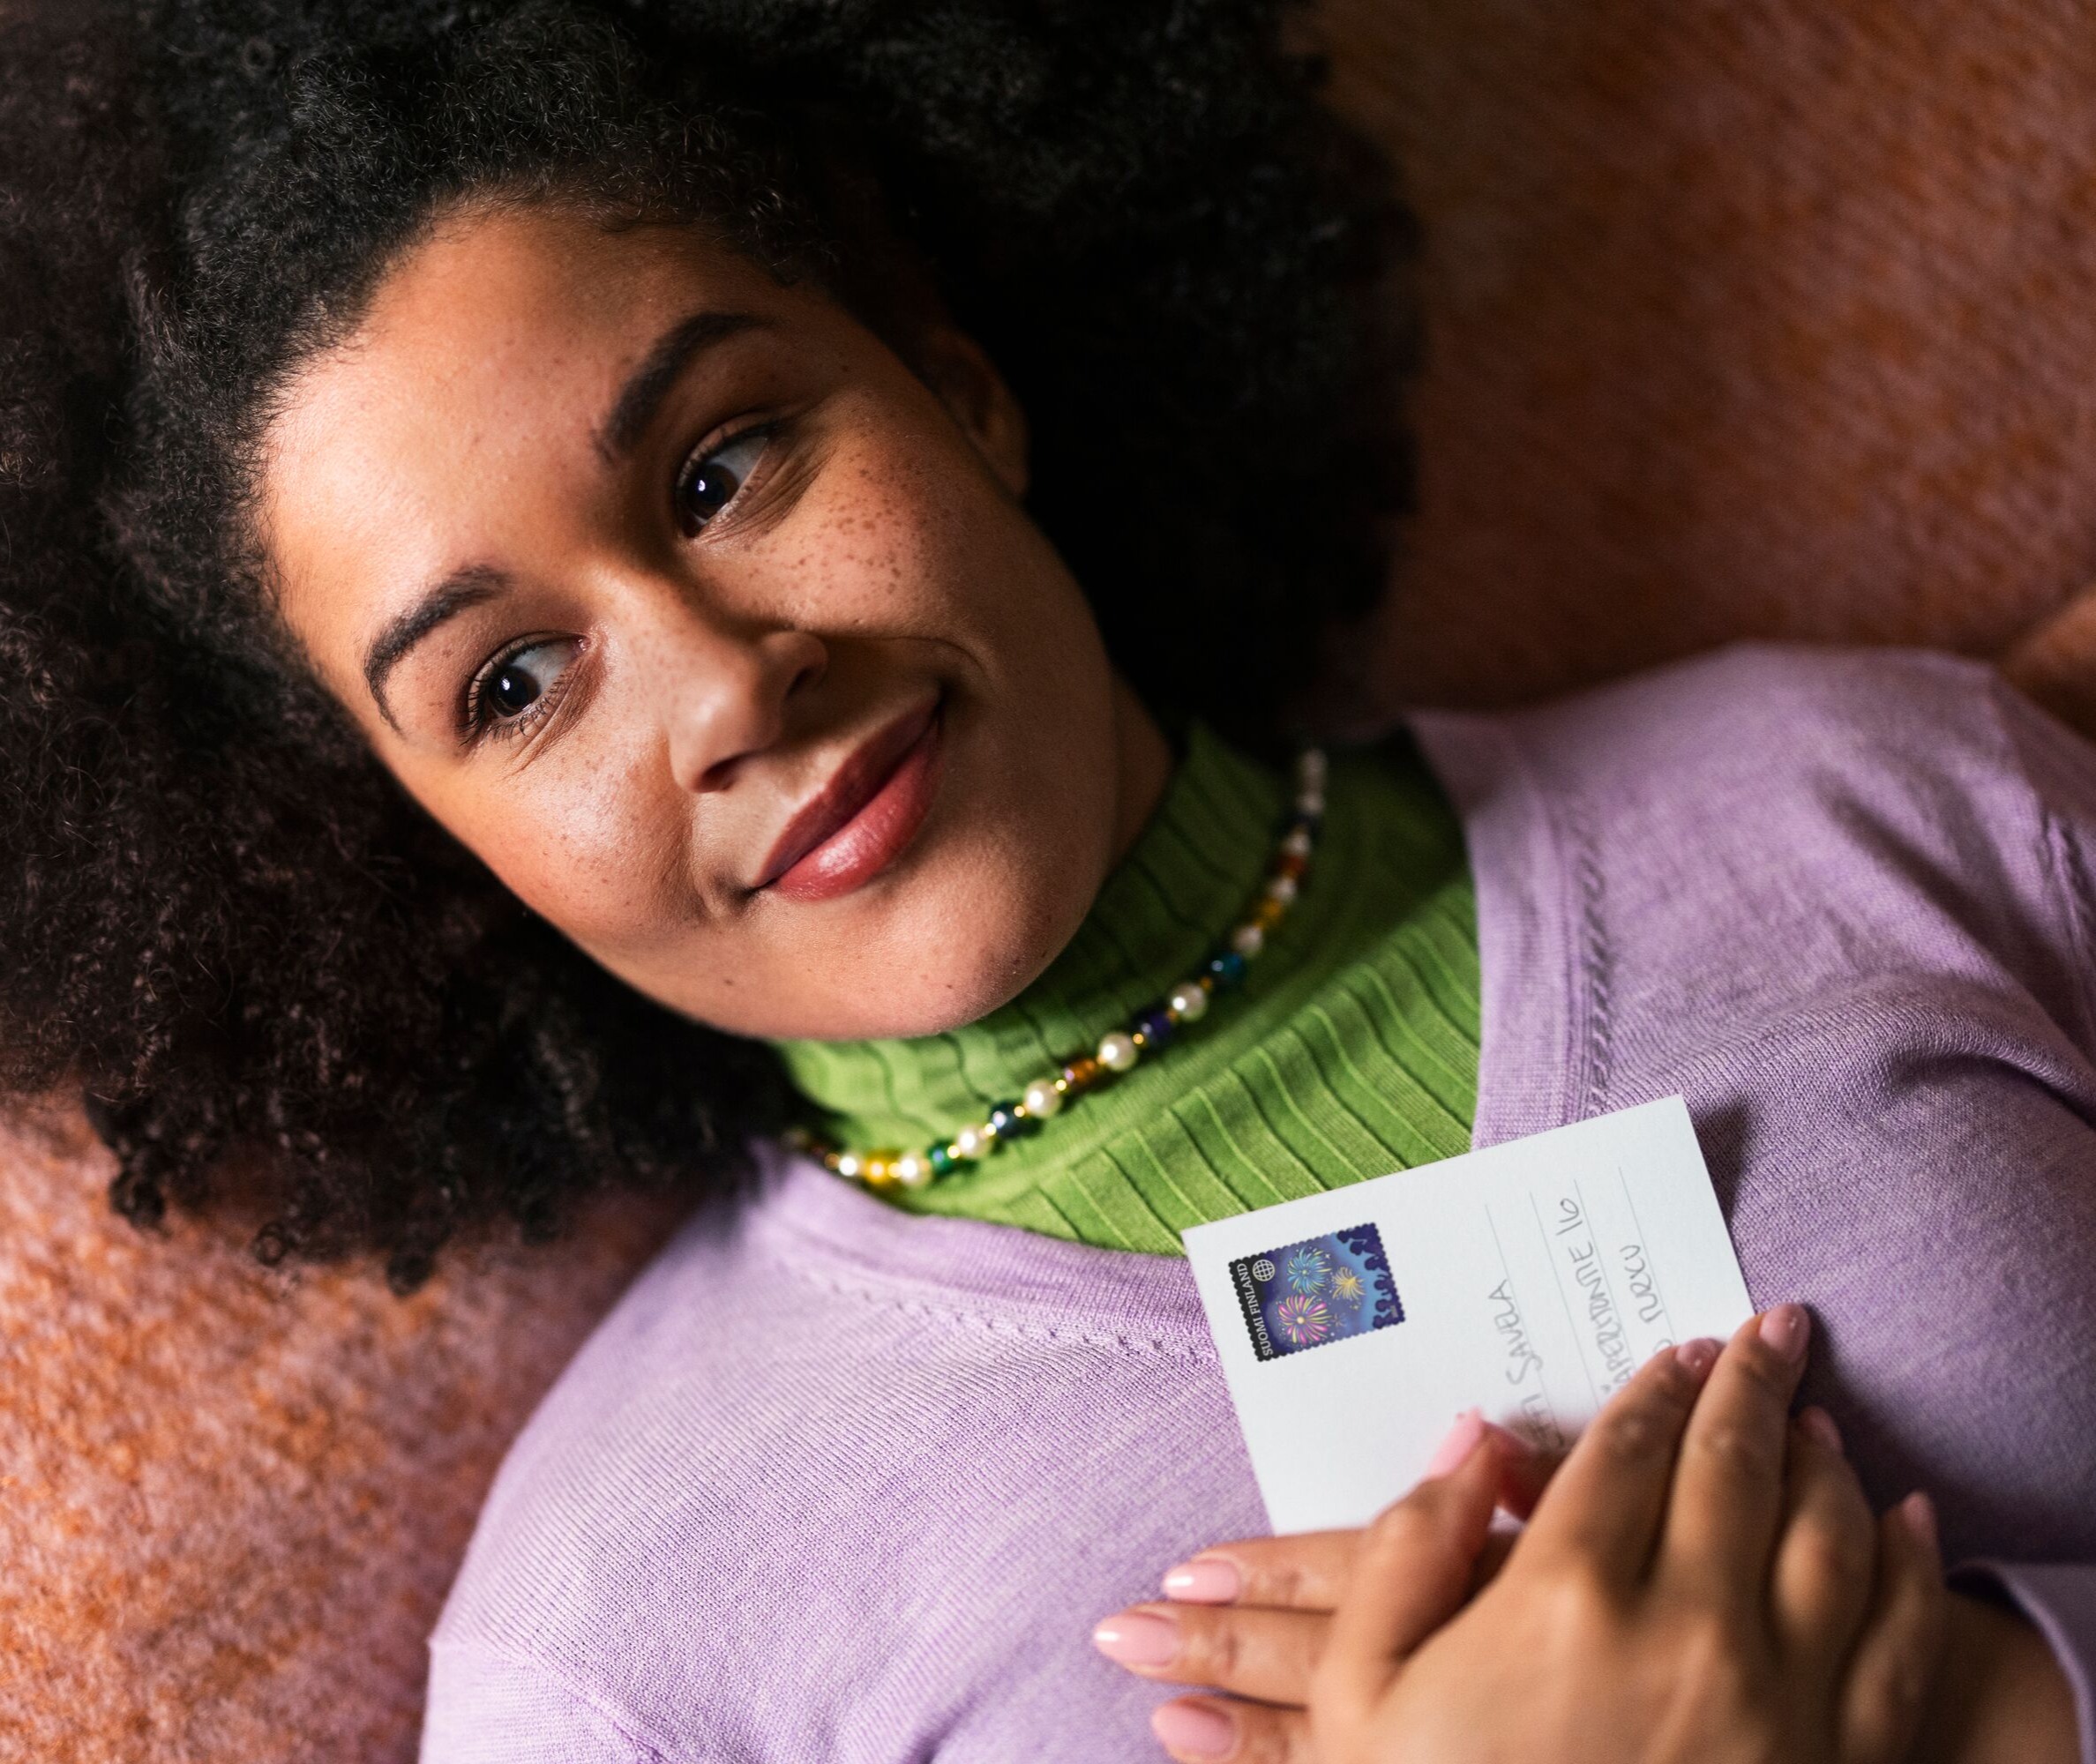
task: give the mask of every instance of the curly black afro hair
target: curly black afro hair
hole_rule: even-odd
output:
[[[586,1188],[610,1181],[732,1183],[748,1135],[777,1124],[786,1100],[769,1053],[677,1018],[613,982],[521,906],[398,790],[314,684],[271,618],[248,521],[252,445],[271,394],[303,357],[344,333],[390,256],[446,204],[468,197],[568,199],[604,215],[703,220],[782,279],[812,278],[898,344],[896,290],[916,279],[990,350],[1028,409],[1037,452],[1032,511],[1088,588],[1116,661],[1149,699],[1258,738],[1291,714],[1332,624],[1366,610],[1386,577],[1385,536],[1410,488],[1393,388],[1409,340],[1369,326],[1364,293],[1404,251],[1406,232],[1371,156],[1318,107],[1312,66],[1284,50],[1278,0],[30,0],[0,21],[0,1094],[78,1085],[119,1162],[115,1206],[148,1225],[170,1205],[251,1207],[265,1259],[376,1251],[405,1290],[460,1228],[505,1217],[543,1237]],[[1141,496],[1083,495],[1101,475]]]

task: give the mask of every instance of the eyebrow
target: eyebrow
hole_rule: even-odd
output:
[[[454,617],[499,594],[507,585],[507,579],[498,571],[485,565],[474,565],[450,573],[383,627],[367,649],[363,671],[367,685],[382,715],[398,733],[400,726],[386,698],[386,682],[395,667],[423,639]]]
[[[614,463],[632,451],[653,422],[667,396],[696,356],[734,336],[763,326],[766,322],[749,313],[707,310],[687,317],[662,333],[625,381],[595,436],[598,452],[607,463]]]
[[[629,454],[654,422],[671,390],[698,355],[738,334],[765,326],[766,321],[750,313],[703,310],[683,318],[662,333],[622,385],[595,437],[597,452],[610,465]],[[381,629],[367,649],[363,669],[366,684],[382,715],[397,732],[400,727],[386,698],[386,682],[395,668],[421,641],[455,616],[498,594],[508,586],[506,576],[487,565],[474,565],[449,573]]]

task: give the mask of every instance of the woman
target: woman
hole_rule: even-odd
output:
[[[2082,753],[1971,672],[1931,662],[1738,656],[1519,719],[1424,721],[1413,747],[1284,773],[1210,729],[1262,738],[1300,714],[1323,621],[1366,602],[1398,480],[1340,286],[1386,229],[1254,6],[1160,13],[1034,10],[223,4],[154,10],[144,27],[19,26],[9,77],[8,475],[10,697],[9,1078],[23,1087],[78,1071],[124,1163],[118,1204],[146,1219],[167,1200],[258,1206],[270,1256],[378,1246],[404,1285],[460,1226],[504,1214],[537,1230],[588,1181],[730,1169],[748,1140],[797,1114],[827,1139],[699,1216],[609,1319],[511,1455],[434,1646],[431,1757],[1125,1757],[1156,1694],[1089,1654],[1082,1623],[1167,1563],[1258,1516],[1172,1233],[1181,1225],[1679,1088],[1696,1107],[1754,1289],[1808,1297],[1832,1332],[1828,1395],[1874,1492],[1929,1483],[1954,1546],[2061,1564],[2091,1559],[2085,1430],[2096,1416],[2079,1245],[2096,1239],[2076,866],[2096,823]],[[1945,1674],[1982,1708],[2061,1678],[2035,1628],[1972,1607]],[[2086,1656],[2085,1569],[1998,1571],[2070,1664]]]

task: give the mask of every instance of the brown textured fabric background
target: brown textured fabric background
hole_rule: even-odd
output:
[[[1998,657],[2060,709],[2096,725],[2096,0],[1329,0],[1340,101],[1392,143],[1426,224],[1430,363],[1416,399],[1426,501],[1376,656],[1381,699],[1496,700],[1578,683],[1742,633],[1931,641]],[[267,1274],[227,1231],[180,1224],[164,1242],[140,1238],[106,1214],[107,1162],[67,1110],[0,1132],[0,1760],[404,1760],[413,1755],[426,1634],[500,1452],[539,1393],[670,1222],[658,1209],[614,1205],[559,1249],[479,1253],[404,1304],[363,1269]]]

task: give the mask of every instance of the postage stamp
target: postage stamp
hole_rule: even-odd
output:
[[[1404,1322],[1404,1315],[1376,1226],[1367,1222],[1231,1261],[1231,1275],[1256,1355],[1262,1362]]]

